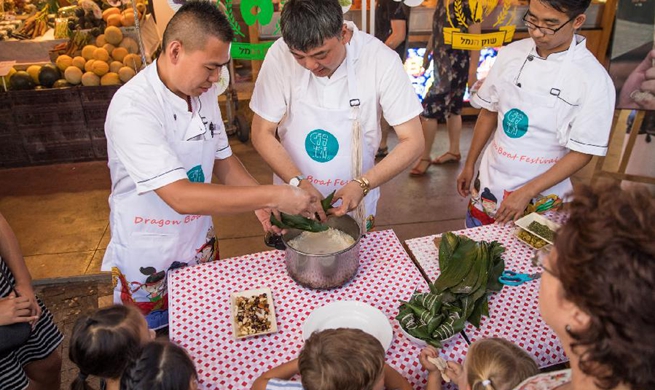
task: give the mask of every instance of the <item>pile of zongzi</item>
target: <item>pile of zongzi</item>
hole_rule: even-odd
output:
[[[411,335],[436,347],[441,347],[441,341],[449,338],[464,329],[465,322],[468,321],[478,328],[483,315],[489,316],[487,296],[491,293],[500,291],[503,286],[498,280],[504,269],[504,261],[501,256],[505,249],[499,242],[475,241],[467,237],[448,232],[443,235],[439,247],[439,264],[441,272],[437,279],[430,286],[430,293],[414,293],[408,303],[402,300],[397,319],[404,330]]]

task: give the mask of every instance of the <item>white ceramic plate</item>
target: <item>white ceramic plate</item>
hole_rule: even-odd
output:
[[[402,330],[403,335],[416,345],[422,348],[426,347],[428,345],[426,341],[424,340],[419,339],[411,335],[407,332],[400,326],[401,332]]]
[[[302,327],[302,335],[304,340],[308,339],[314,331],[318,331],[326,329],[345,328],[356,328],[372,335],[380,341],[386,352],[389,347],[393,339],[393,331],[390,323],[388,319],[380,310],[362,302],[356,301],[335,301],[314,310],[305,321]]]

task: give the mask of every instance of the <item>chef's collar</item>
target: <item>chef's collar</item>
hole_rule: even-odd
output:
[[[188,105],[186,100],[173,93],[161,80],[157,71],[157,59],[152,64],[144,70],[146,72],[146,76],[149,82],[160,95],[165,102],[173,109],[177,112],[188,112]]]
[[[568,49],[558,52],[552,53],[546,58],[539,55],[536,49],[536,44],[533,39],[531,49],[529,55],[533,56],[537,58],[552,61],[561,61],[570,49]],[[585,48],[586,44],[585,37],[580,35],[575,34],[575,44],[573,47],[574,52],[581,48]]]

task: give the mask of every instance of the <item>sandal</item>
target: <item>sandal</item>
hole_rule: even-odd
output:
[[[429,159],[420,159],[420,160],[416,166],[409,172],[410,176],[412,176],[416,177],[426,175],[427,171],[431,165],[431,160]],[[428,162],[428,163],[423,170],[419,169],[419,168],[423,162]]]
[[[387,156],[388,154],[388,147],[382,147],[377,150],[375,157],[376,158],[383,158]]]
[[[449,163],[458,163],[461,159],[461,155],[460,153],[454,154],[456,153],[447,152],[435,159],[430,163],[437,165]]]

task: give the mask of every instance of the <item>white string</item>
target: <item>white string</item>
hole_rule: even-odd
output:
[[[358,118],[359,106],[353,106],[351,109],[353,110],[354,118],[352,124],[352,159],[351,163],[352,167],[353,177],[358,179],[362,174],[362,157],[363,153],[362,148],[361,133],[361,129]],[[366,217],[365,202],[363,198],[355,210],[355,220],[360,223],[360,229],[362,234],[366,233]]]

